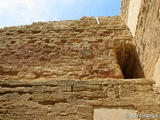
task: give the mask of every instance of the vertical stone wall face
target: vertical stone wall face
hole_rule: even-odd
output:
[[[120,65],[122,69],[127,60],[129,53],[129,45],[128,45],[131,41],[132,36],[128,28],[121,19],[119,15],[114,17],[99,17],[99,25],[94,17],[85,17],[78,20],[63,21],[44,23],[36,23],[32,25],[18,27],[14,27],[6,28],[0,30],[0,79],[37,79],[42,78],[65,79],[79,79],[118,78],[124,78],[120,67]],[[117,57],[121,61],[117,62]]]
[[[160,38],[160,1],[158,0],[142,0],[139,11],[137,11],[136,7],[135,9],[133,4],[132,8],[134,8],[132,10],[134,14],[138,14],[138,21],[135,21],[135,19],[129,19],[129,14],[131,13],[128,13],[128,18],[124,16],[127,16],[122,12],[122,16],[124,20],[128,20],[128,23],[136,22],[134,27],[136,27],[135,36],[133,39],[133,45],[134,45],[136,49],[136,53],[138,57],[134,57],[137,59],[133,68],[134,68],[133,74],[135,75],[133,76],[142,77],[151,78],[155,79],[159,84],[159,80],[157,79],[160,79],[159,74],[159,63],[160,47],[159,48],[160,44],[159,40]],[[122,11],[126,11],[129,11],[129,7],[126,7],[124,10],[122,6]],[[135,4],[139,5],[140,1],[135,1],[134,0]],[[133,31],[132,27],[129,27],[131,32]],[[131,0],[130,3],[131,5]]]
[[[142,1],[143,0],[130,0],[128,14],[128,19],[127,24],[130,29],[131,32],[133,36],[135,36],[136,28],[138,20],[138,17],[141,5]]]
[[[129,9],[130,0],[122,0],[121,3],[121,16],[123,20],[124,20],[126,24],[128,23],[128,19]]]
[[[136,28],[138,20],[138,16],[140,11],[142,0],[122,0],[121,5],[121,18],[124,20],[126,24],[129,28],[133,36],[135,36]]]
[[[142,3],[139,15],[139,19],[138,20],[136,36],[134,40],[137,47],[137,49],[139,56],[140,61],[143,68],[144,72],[146,78],[153,78],[153,76],[155,72],[155,70],[156,70],[160,71],[157,69],[155,69],[156,64],[157,64],[160,53],[160,1],[158,0],[143,0]]]
[[[160,84],[160,73],[159,75],[160,66],[160,0],[141,0],[143,1],[122,0],[122,9],[121,16],[107,17],[98,17],[99,24],[97,24],[97,20],[92,17],[84,17],[79,20],[75,20],[41,23],[35,23],[31,25],[0,29],[0,120],[86,120],[94,120],[95,110],[103,108],[132,110],[136,111],[140,114],[145,113],[157,115],[157,120],[160,120],[160,93],[155,84],[155,81]],[[122,72],[129,77],[147,77],[144,79],[123,79],[123,75]],[[136,11],[134,13],[134,5],[136,6],[136,2],[141,7],[135,7]],[[134,31],[136,35],[132,38],[131,31],[134,36]],[[136,14],[134,19],[132,14]],[[129,25],[130,31],[126,25]],[[130,24],[133,20],[134,24]],[[146,120],[146,118],[141,119]]]
[[[158,87],[160,86],[160,57],[159,57],[157,62],[155,68],[153,76],[153,78],[156,82]]]
[[[132,109],[138,111],[138,113],[155,114],[160,116],[160,111],[159,100],[157,94],[153,90],[152,86],[155,84],[154,81],[145,79],[136,79],[138,80],[132,79],[127,80],[121,79],[107,79],[105,80],[54,80],[29,81],[9,80],[10,81],[4,80],[0,80],[0,119],[3,120],[93,120],[94,113],[94,109],[101,108],[112,108],[116,109],[119,108],[128,110]],[[121,114],[125,117],[129,112]],[[145,118],[141,120],[147,120]],[[156,119],[159,120],[160,118]]]

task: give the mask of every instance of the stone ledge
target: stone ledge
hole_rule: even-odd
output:
[[[150,85],[155,84],[155,81],[154,81],[150,79],[108,79],[104,80],[36,80],[30,81],[24,80],[26,81],[16,80],[0,80],[0,86],[13,87],[19,86],[21,87],[25,86],[23,87],[40,86],[57,86],[61,85],[65,86],[82,85],[103,85],[116,84],[114,85],[119,84],[135,84]]]

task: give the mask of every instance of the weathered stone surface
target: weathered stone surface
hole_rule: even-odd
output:
[[[30,79],[28,80],[43,78],[66,79],[64,80],[73,79],[77,79],[116,78],[124,78],[120,67],[125,66],[124,64],[127,59],[129,48],[127,48],[127,44],[131,39],[132,37],[128,29],[119,16],[113,17],[99,17],[99,25],[94,17],[84,17],[79,20],[63,21],[43,23],[35,23],[32,25],[16,27],[5,28],[0,30],[0,79]],[[120,59],[124,61],[124,62],[118,62],[117,55],[119,60]],[[119,53],[116,51],[120,51]]]
[[[141,77],[150,78],[154,79],[156,81],[157,85],[160,85],[159,78],[160,80],[159,71],[160,67],[159,63],[160,63],[159,57],[160,51],[159,52],[160,27],[160,13],[160,1],[158,0],[140,0],[136,1],[130,0],[123,0],[122,3],[122,11],[121,15],[122,19],[128,22],[133,23],[138,23],[133,25],[136,26],[136,31],[135,36],[133,39],[133,45],[135,46],[133,49],[133,51],[137,51],[132,53],[129,61],[132,61],[132,75],[139,78]],[[134,11],[137,15],[138,12],[138,20],[136,21],[132,20],[134,19],[129,19],[129,16],[127,16],[129,13],[130,10],[134,15]],[[132,3],[134,2],[136,6],[140,4],[140,10],[138,10],[132,6],[133,9],[131,10],[129,9],[129,5],[132,1]]]
[[[131,0],[122,0],[122,9],[121,16],[107,17],[98,17],[98,21],[93,17],[84,17],[79,20],[57,21],[45,23],[39,22],[31,25],[5,28],[0,30],[0,120],[94,120],[94,110],[103,108],[116,109],[123,109],[130,110],[131,108],[139,113],[154,114],[158,116],[157,120],[160,120],[160,87],[156,87],[155,83],[159,83],[159,41],[159,24],[160,20],[159,18],[160,0],[142,0],[140,11],[136,11],[136,15],[139,14],[138,21],[134,21],[134,31],[137,25],[136,33],[133,38],[128,27],[124,24],[132,21],[133,16],[128,14],[133,6],[129,8]],[[138,78],[147,77],[143,79],[122,79],[125,78]],[[141,120],[147,120],[145,118]]]
[[[94,120],[133,120],[131,119],[137,120],[141,120],[137,118],[133,118],[135,117],[132,115],[136,114],[136,111],[134,110],[118,109],[108,108],[102,108],[98,109],[98,108],[94,110]]]
[[[121,0],[121,18],[125,21],[126,25],[128,23],[128,19],[129,9],[130,0]]]
[[[158,15],[160,6],[160,1],[156,0],[152,0],[152,1],[149,0],[145,1],[143,0],[142,3],[139,15],[139,18],[137,26],[137,30],[135,40],[135,45],[137,46],[137,50],[139,54],[139,56],[140,62],[143,68],[144,74],[145,77],[148,78],[153,78],[153,77],[155,70],[156,63],[158,62],[159,52],[159,41],[158,43],[160,36],[160,23]]]
[[[0,81],[0,116],[1,120],[6,120],[10,119],[17,120],[24,120],[33,119],[40,120],[44,119],[51,120],[78,120],[82,119],[87,120],[93,120],[93,109],[98,108],[105,107],[114,108],[118,107],[128,109],[131,107],[141,113],[154,113],[160,115],[159,113],[160,107],[157,107],[159,103],[159,98],[153,90],[151,86],[155,84],[154,81],[145,79],[133,79],[123,80],[115,79],[108,79],[104,80],[70,80],[68,85],[66,80],[45,80],[39,81],[35,80],[26,82],[17,80],[11,81],[6,80]],[[146,108],[152,106],[152,110]]]
[[[130,0],[129,9],[128,16],[128,20],[127,24],[130,29],[131,32],[133,36],[135,36],[136,28],[138,20],[139,13],[141,6],[142,0]]]

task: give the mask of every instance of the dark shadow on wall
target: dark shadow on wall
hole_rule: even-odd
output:
[[[117,56],[118,62],[121,68],[124,78],[127,79],[141,78],[145,78],[144,72],[142,67],[140,63],[139,57],[136,50],[136,46],[135,46],[131,44],[127,44],[126,47],[127,45],[127,55],[123,55],[123,56],[121,55],[124,54],[124,50],[123,53],[119,54],[117,54]],[[124,57],[126,58],[122,58],[122,57],[126,56]],[[119,56],[120,54],[121,56]]]

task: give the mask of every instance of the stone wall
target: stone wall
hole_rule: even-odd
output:
[[[158,93],[155,93],[154,88],[154,81],[146,79],[130,79],[126,80],[122,79],[91,80],[50,80],[44,79],[46,80],[29,81],[9,80],[0,80],[0,119],[3,120],[93,120],[94,113],[94,109],[101,108],[111,108],[118,109],[118,108],[131,110],[135,110],[139,113],[154,114],[160,115],[160,101],[158,97]],[[156,119],[159,120],[160,118]]]
[[[132,8],[133,6],[132,12],[134,13],[138,13],[138,21],[133,21],[136,19],[130,19],[124,16],[127,16],[122,12],[122,16],[124,20],[128,20],[128,22],[135,22],[136,30],[135,36],[133,39],[133,45],[134,45],[136,50],[136,54],[135,59],[136,57],[135,63],[133,69],[134,69],[133,74],[138,77],[152,78],[160,85],[159,79],[160,79],[159,73],[160,65],[159,66],[160,45],[159,41],[160,37],[160,1],[158,0],[142,0],[141,5],[139,12],[138,12],[136,8],[135,9],[133,4]],[[125,7],[122,7],[122,11],[127,11],[129,11],[128,7],[124,8]],[[134,1],[136,5],[140,3],[140,1],[139,0],[136,4],[136,1]],[[132,31],[133,31],[132,27],[129,27],[131,32]]]
[[[122,20],[126,23],[126,26],[128,22],[128,18],[129,10],[130,0],[121,0],[121,16]]]
[[[32,25],[13,27],[5,28],[0,30],[0,79],[37,79],[41,78],[68,79],[76,79],[117,78],[124,78],[122,73],[129,54],[129,44],[132,37],[127,26],[124,23],[118,15],[114,17],[99,17],[99,25],[94,17],[84,17],[79,20],[59,21],[44,23],[35,23]],[[122,69],[121,72],[120,65]]]
[[[135,45],[137,46],[137,50],[139,54],[140,61],[142,65],[144,73],[146,78],[153,78],[153,75],[155,76],[159,76],[159,71],[158,73],[154,75],[154,73],[156,73],[156,69],[158,71],[160,70],[156,68],[155,70],[156,63],[157,64],[160,52],[160,46],[159,48],[160,42],[159,43],[160,35],[160,1],[158,0],[144,0],[146,1],[142,1],[142,3],[139,16],[139,20],[138,20],[136,36],[134,42],[135,40]],[[157,80],[160,78],[156,79]]]
[[[125,22],[126,24],[129,28],[133,36],[135,36],[136,29],[138,20],[138,18],[141,6],[142,0],[122,0],[121,5],[121,17]]]
[[[127,24],[130,29],[131,32],[134,37],[135,35],[136,29],[138,18],[139,13],[142,1],[143,0],[130,0],[129,9],[128,16],[128,20]]]
[[[94,120],[95,111],[102,108],[111,109],[119,109],[136,111],[139,113],[154,114],[160,116],[160,95],[159,88],[157,88],[154,79],[158,84],[160,77],[159,79],[160,60],[159,56],[160,20],[160,0],[142,0],[141,7],[138,14],[137,10],[135,16],[138,16],[138,20],[132,18],[130,12],[134,13],[130,7],[132,0],[122,0],[122,12],[121,16],[107,17],[98,17],[99,25],[94,17],[84,17],[79,20],[57,21],[45,23],[35,23],[31,25],[5,28],[0,30],[0,120],[41,120],[45,119],[50,120]],[[130,26],[130,32],[126,24],[134,20],[134,27]],[[147,77],[144,79],[122,79],[123,77],[127,78],[140,77]],[[134,36],[135,25],[137,26],[134,38],[132,39],[131,31]],[[160,118],[156,118],[155,120],[159,120]]]

